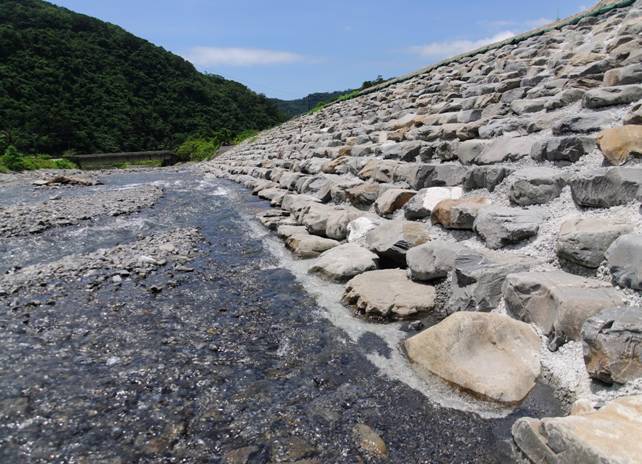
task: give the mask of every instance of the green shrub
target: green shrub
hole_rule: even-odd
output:
[[[240,132],[233,140],[233,144],[236,145],[241,143],[247,140],[254,141],[250,139],[254,139],[258,136],[259,132],[259,131],[251,129]]]
[[[2,164],[11,171],[21,171],[25,170],[25,166],[22,154],[20,154],[14,146],[10,145],[6,149],[2,158]]]
[[[210,138],[208,139],[189,139],[178,147],[176,153],[181,161],[201,161],[211,159],[216,153],[220,146],[220,142],[215,138]]]

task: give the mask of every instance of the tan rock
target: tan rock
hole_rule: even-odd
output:
[[[638,156],[642,155],[642,125],[627,125],[620,127],[607,129],[603,131],[598,135],[597,140],[599,146],[604,156],[610,164],[618,166],[625,163],[633,156]]]
[[[408,278],[406,271],[399,269],[390,269],[366,272],[355,277],[347,282],[342,300],[344,304],[356,307],[356,309],[371,317],[391,319],[406,319],[421,313],[430,311],[434,307],[436,295],[435,289],[431,286],[415,283]]]
[[[307,234],[296,234],[289,237],[286,241],[286,246],[297,256],[301,258],[311,258],[319,256],[323,252],[339,245],[339,242],[329,239]]]
[[[639,463],[642,452],[642,395],[617,398],[597,411],[557,418],[544,418],[540,420],[531,418],[523,418],[516,421],[512,429],[513,438],[518,448],[533,462],[559,464],[591,463],[608,464]]]
[[[370,454],[381,457],[387,456],[388,452],[384,441],[372,428],[364,424],[358,424],[354,427],[353,431],[358,444],[361,449]]]
[[[380,195],[375,202],[374,207],[376,213],[383,217],[389,216],[404,206],[417,192],[413,190],[401,189],[392,188],[392,189],[387,190]]]
[[[491,200],[484,197],[471,197],[471,198],[444,200],[438,203],[432,211],[431,219],[433,224],[440,224],[447,228],[454,229],[472,229],[475,220],[480,209],[491,204]]]
[[[532,389],[540,372],[540,362],[539,357],[540,339],[529,325],[499,314],[472,312],[456,312],[438,324],[405,341],[405,346],[410,360],[421,369],[425,369],[466,390],[483,397],[500,402],[513,403],[521,401]]]

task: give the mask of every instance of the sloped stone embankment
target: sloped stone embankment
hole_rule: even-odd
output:
[[[642,1],[617,3],[616,7],[528,37],[449,62],[279,126],[206,165],[207,171],[246,185],[277,208],[259,217],[262,223],[286,239],[288,246],[301,258],[321,257],[310,265],[318,275],[347,283],[343,303],[356,309],[355,316],[384,321],[422,317],[428,313],[445,320],[405,342],[409,359],[419,372],[428,371],[473,394],[503,402],[520,402],[528,393],[538,375],[567,399],[588,402],[590,411],[581,417],[518,423],[514,428],[518,448],[535,462],[577,462],[585,457],[601,462],[619,462],[590,430],[594,421],[609,421],[608,429],[628,428],[626,408],[639,408],[637,398],[619,400],[594,413],[592,409],[615,397],[640,390],[639,368],[623,368],[638,348],[641,309],[642,265]],[[564,443],[553,442],[553,433],[564,435]],[[614,385],[606,392],[595,394],[606,383]],[[640,455],[628,447],[621,456]],[[576,357],[584,346],[586,360]],[[635,445],[622,440],[621,447]]]

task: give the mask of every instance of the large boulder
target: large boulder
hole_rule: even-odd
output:
[[[607,129],[600,133],[597,139],[598,145],[606,160],[612,165],[618,166],[627,162],[631,157],[638,156],[642,156],[642,125],[627,125],[619,127]]]
[[[568,263],[591,269],[597,269],[605,258],[605,254],[610,245],[620,236],[634,230],[631,224],[625,221],[611,218],[581,217],[573,217],[562,223],[559,234],[556,247],[557,255],[562,263]]]
[[[387,190],[380,195],[375,202],[374,207],[376,213],[383,217],[388,217],[390,216],[400,209],[414,197],[417,191],[404,189],[393,188],[388,190]]]
[[[512,204],[523,206],[527,206],[547,203],[560,195],[562,190],[566,183],[564,174],[557,169],[541,167],[536,167],[532,168],[525,168],[514,173],[513,181],[510,186],[508,196]]]
[[[414,220],[423,219],[430,216],[436,205],[443,200],[450,199],[459,199],[463,194],[461,187],[431,187],[420,190],[405,206],[404,209],[405,217],[410,220]]]
[[[565,417],[536,419],[532,418],[522,418],[517,420],[512,427],[513,438],[518,448],[531,462],[538,463],[565,464],[611,464],[638,463],[642,454],[642,395],[619,398],[611,401],[599,410]]]
[[[475,220],[480,212],[491,204],[491,200],[485,197],[471,197],[455,200],[444,200],[438,203],[432,211],[431,220],[433,224],[439,224],[448,229],[463,229],[472,230]]]
[[[367,209],[375,202],[379,195],[380,189],[380,185],[375,182],[365,182],[348,189],[344,190],[345,200],[355,207],[362,209]]]
[[[433,287],[413,282],[407,276],[405,270],[395,269],[366,272],[355,277],[347,282],[342,300],[344,304],[352,306],[369,317],[377,319],[407,319],[432,310],[435,304],[436,293]]]
[[[473,228],[485,242],[488,247],[492,249],[498,249],[508,245],[515,244],[537,235],[540,226],[544,218],[539,214],[535,212],[516,208],[498,207],[491,206],[486,208],[481,209],[475,220]]]
[[[375,215],[364,215],[352,220],[347,226],[347,239],[349,243],[360,242],[365,242],[366,237],[368,232],[374,229],[386,220],[377,217]]]
[[[615,283],[623,287],[628,287],[637,290],[642,290],[642,234],[627,234],[621,236],[612,243],[605,254],[611,274]]]
[[[618,291],[607,282],[581,277],[561,271],[547,271],[545,272],[524,272],[509,275],[505,281],[503,291],[508,313],[517,319],[537,325],[545,335],[551,335],[551,349],[555,349],[570,340],[580,341],[583,322],[603,309],[622,305],[624,302]]]
[[[301,258],[313,258],[319,256],[321,253],[339,245],[337,241],[308,234],[295,234],[286,239],[286,245],[295,255]]]
[[[591,317],[584,324],[582,330],[584,353],[584,359],[589,375],[594,378],[606,383],[618,383],[622,384],[642,377],[642,307],[622,307],[606,309]]]
[[[359,274],[377,269],[378,256],[370,251],[356,244],[344,244],[331,249],[323,253],[310,268],[308,272],[318,274],[330,280],[340,282],[346,281]]]
[[[489,311],[497,307],[502,297],[502,286],[506,277],[510,274],[529,270],[534,263],[533,259],[512,254],[501,254],[497,252],[470,250],[464,250],[459,252],[454,260],[452,278],[452,293],[448,305],[449,311]]]
[[[423,244],[431,239],[424,224],[402,220],[396,220],[384,223],[369,231],[366,235],[366,244],[368,248],[378,254],[380,258],[389,264],[406,267],[406,252],[411,248]]]
[[[465,190],[474,190],[484,188],[491,192],[507,177],[514,171],[511,167],[503,166],[475,166],[469,170],[463,184]]]
[[[406,259],[411,278],[417,281],[429,281],[447,277],[449,273],[453,270],[457,254],[466,250],[466,247],[457,243],[442,241],[431,241],[422,245],[410,249],[406,255]]]
[[[539,348],[540,344],[539,337],[529,325],[512,319],[504,315],[468,312],[462,312],[453,314],[438,324],[406,340],[405,347],[412,363],[437,375],[447,381],[484,398],[506,403],[517,403],[524,399],[533,387],[540,372]]]
[[[635,201],[642,183],[642,168],[633,168],[616,167],[612,168],[601,168],[581,173],[570,182],[573,199],[578,206],[604,208],[626,204]]]

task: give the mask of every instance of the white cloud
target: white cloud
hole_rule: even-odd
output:
[[[520,21],[514,20],[507,20],[479,21],[478,24],[490,29],[500,29],[511,28],[512,30],[525,31],[542,27],[555,21],[545,17]]]
[[[431,58],[446,57],[453,56],[477,49],[489,44],[505,40],[515,36],[514,32],[508,31],[502,31],[490,37],[477,40],[455,40],[439,42],[433,42],[418,46],[411,47],[410,51],[423,57]]]
[[[542,17],[544,18],[541,18],[530,20],[523,22],[530,28],[539,28],[545,26],[554,22],[555,20],[548,18]]]
[[[183,56],[194,65],[205,67],[221,65],[236,66],[245,66],[264,65],[293,63],[304,59],[301,55],[292,52],[264,49],[242,48],[208,47],[194,47]]]

